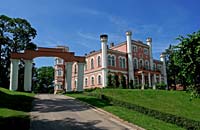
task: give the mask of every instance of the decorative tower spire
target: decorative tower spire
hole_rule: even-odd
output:
[[[127,42],[127,46],[128,60],[128,69],[129,81],[129,83],[132,79],[134,84],[134,73],[133,64],[132,49],[132,39],[131,41],[132,32],[131,31],[127,31],[126,34]]]
[[[101,54],[102,53],[101,57],[102,61],[101,64],[102,62],[102,87],[106,87],[107,85],[107,47],[108,35],[104,34],[102,35],[100,35],[101,47],[101,52],[102,50]]]
[[[152,48],[152,38],[148,37],[146,40],[146,42],[149,47],[149,51],[150,65],[150,70],[153,70],[153,61]]]
[[[160,59],[163,63],[163,65],[162,70],[163,68],[162,72],[164,80],[164,83],[168,86],[167,82],[167,78],[166,67],[166,63],[165,59],[166,57],[165,53],[163,53],[160,55]]]

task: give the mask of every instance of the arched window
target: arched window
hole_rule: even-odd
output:
[[[153,70],[156,70],[156,65],[157,64],[153,63]]]
[[[98,56],[98,67],[102,66],[101,65],[101,58],[102,57]]]
[[[126,68],[126,58],[124,57],[120,57],[119,60],[120,68]]]
[[[92,57],[91,62],[91,69],[94,69],[94,59]]]
[[[138,63],[137,58],[134,58],[133,65],[134,65],[134,69],[138,69]]]
[[[108,55],[108,66],[111,66],[111,55]]]
[[[126,68],[126,58],[123,58],[122,61],[122,68]]]
[[[115,56],[112,56],[111,59],[111,65],[114,66],[115,66]]]
[[[121,64],[123,64],[122,61],[122,57],[119,58],[119,64],[121,69],[123,65]]]
[[[91,85],[94,85],[94,76],[92,76],[91,79]]]
[[[57,76],[63,76],[63,73],[62,68],[58,68],[57,71]]]
[[[98,84],[102,84],[101,77],[101,75],[98,75]]]
[[[89,85],[88,84],[88,80],[89,79],[85,78],[85,86]]]
[[[77,71],[77,65],[75,63],[74,68],[74,72],[76,75]]]
[[[143,60],[141,58],[139,61],[139,69],[142,69],[143,67]]]
[[[146,60],[145,63],[145,69],[147,69],[148,71],[149,67],[149,61]]]

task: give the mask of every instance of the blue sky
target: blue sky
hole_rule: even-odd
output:
[[[159,59],[160,53],[166,49],[169,45],[179,43],[174,39],[180,35],[184,35],[200,30],[200,7],[199,9],[200,1],[198,0],[122,0],[51,0],[0,0],[0,13],[12,17],[26,18],[37,31],[37,37],[33,40],[38,46],[45,47],[54,47],[58,45],[65,45],[70,47],[70,51],[74,51],[77,55],[83,55],[91,51],[100,49],[99,35],[105,33],[109,35],[109,43],[113,42],[116,44],[126,40],[125,32],[130,29],[133,33],[132,38],[138,40],[145,42],[147,37],[152,37],[153,41],[153,54],[154,58]],[[53,58],[36,58],[35,61],[37,67],[44,66],[53,65]]]

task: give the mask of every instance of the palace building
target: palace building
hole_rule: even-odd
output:
[[[132,79],[134,85],[140,85],[143,90],[145,85],[154,89],[156,89],[156,83],[160,83],[163,82],[167,85],[167,80],[165,62],[165,55],[163,54],[160,55],[160,60],[153,59],[152,50],[152,38],[147,38],[145,43],[138,41],[132,39],[132,32],[127,30],[126,35],[126,41],[123,42],[116,45],[112,43],[108,46],[107,41],[108,43],[108,35],[101,35],[100,38],[101,45],[101,49],[97,51],[93,51],[85,55],[85,59],[84,74],[83,81],[78,81],[83,83],[83,88],[86,89],[99,87],[98,88],[107,87],[107,79],[108,75],[118,75],[119,77],[123,75],[126,79],[127,86]],[[62,59],[57,57],[55,60],[55,84],[60,90],[66,87],[65,74],[66,72],[65,65]],[[76,90],[78,82],[77,81],[78,77],[77,73],[79,69],[78,62],[72,62],[72,70],[71,90]],[[68,51],[68,47],[59,46],[59,48],[63,48],[63,51]]]

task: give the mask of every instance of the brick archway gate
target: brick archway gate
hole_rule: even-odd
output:
[[[69,52],[62,48],[46,48],[38,47],[38,49],[36,50],[25,50],[24,53],[11,53],[11,57],[10,78],[10,85],[9,89],[12,90],[17,90],[18,86],[18,76],[19,62],[21,58],[23,60],[25,64],[24,71],[24,90],[27,91],[31,91],[32,85],[32,63],[34,58],[39,57],[58,57],[63,59],[65,63],[65,85],[66,91],[71,91],[72,70],[72,66],[73,62],[77,62],[78,64],[78,78],[77,91],[83,91],[83,81],[84,71],[85,57],[79,56],[75,56],[74,52]]]

